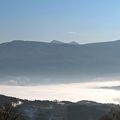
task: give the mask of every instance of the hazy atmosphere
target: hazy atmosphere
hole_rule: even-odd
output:
[[[120,53],[119,55],[120,47],[120,0],[0,0],[0,120],[120,120]]]
[[[0,3],[0,43],[0,82],[2,90],[1,95],[3,93],[9,95],[6,88],[5,91],[3,85],[28,86],[35,85],[39,86],[44,85],[51,85],[51,89],[53,84],[55,86],[63,84],[70,86],[73,83],[83,84],[85,82],[89,83],[94,82],[115,81],[119,81],[120,77],[119,75],[120,71],[119,64],[120,57],[118,54],[120,47],[119,34],[120,30],[119,19],[120,19],[119,12],[120,11],[119,4],[119,0],[113,1],[105,0],[107,1],[83,0],[62,0],[58,1],[54,0],[35,0],[37,1],[29,0],[9,0],[1,0]],[[71,95],[70,99],[74,101],[79,100],[79,96],[75,98]],[[39,95],[39,96],[32,99],[42,98],[41,99],[47,98]],[[11,95],[16,96],[15,93],[20,93],[13,90]],[[92,99],[87,96],[83,99]],[[67,99],[64,95],[63,100]],[[32,98],[31,94],[28,98]],[[105,98],[102,102],[106,102]],[[60,97],[58,93],[58,100]],[[90,44],[84,44],[86,43],[92,43]],[[101,87],[107,87],[106,85]],[[56,88],[55,91],[59,91]],[[20,94],[17,94],[18,98]],[[57,93],[54,97],[56,98]],[[113,84],[111,87],[115,85]]]
[[[111,80],[113,81],[101,82],[92,82],[80,83],[66,84],[48,85],[30,86],[11,86],[1,85],[0,88],[1,94],[4,94],[9,96],[13,96],[19,98],[33,100],[56,100],[63,101],[63,100],[76,102],[82,100],[89,100],[98,102],[103,103],[113,103],[120,104],[120,97],[118,97],[120,94],[120,81],[115,81]],[[27,92],[24,92],[25,91]]]

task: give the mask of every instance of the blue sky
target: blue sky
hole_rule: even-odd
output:
[[[120,6],[120,0],[0,0],[0,42],[4,42],[18,39],[20,40],[45,41],[50,41],[54,39],[66,42],[72,41],[76,41],[80,43],[85,43],[96,42],[105,41],[116,40],[120,39]]]

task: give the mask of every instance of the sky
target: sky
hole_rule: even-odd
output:
[[[65,42],[75,41],[81,43],[85,43],[98,42],[116,40],[120,39],[120,13],[119,15],[120,9],[120,0],[0,0],[0,43],[13,40],[23,40],[42,41],[47,42],[45,41],[59,40]]]

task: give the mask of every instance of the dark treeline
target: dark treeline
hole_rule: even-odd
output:
[[[118,105],[110,104],[103,104],[90,101],[80,101],[75,103],[68,101],[42,101],[38,100],[32,101],[25,100],[9,97],[5,97],[7,96],[0,95],[0,120],[120,120],[120,108]],[[21,104],[19,104],[17,103],[21,102]]]

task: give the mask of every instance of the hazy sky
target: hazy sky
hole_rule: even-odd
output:
[[[0,42],[3,42],[18,39],[31,40],[50,41],[54,39],[55,39],[66,42],[72,41],[76,41],[80,43],[93,42],[106,41],[120,39],[120,0],[0,0]]]

